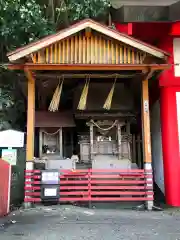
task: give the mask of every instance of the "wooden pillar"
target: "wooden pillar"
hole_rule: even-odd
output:
[[[142,141],[141,143],[141,138],[139,134],[137,137],[137,156],[138,160],[137,163],[138,161],[138,166],[141,168],[143,164],[142,161],[142,154],[141,145]]]
[[[27,69],[25,71],[28,81],[28,85],[27,83],[28,89],[27,108],[27,135],[26,152],[26,161],[33,161],[34,157],[34,134],[35,116],[35,80],[32,74],[32,72]]]
[[[39,130],[39,155],[40,159],[42,157],[42,153],[43,139],[43,133],[41,127]]]
[[[142,137],[143,145],[143,156],[145,173],[147,174],[146,176],[147,176],[146,178],[148,182],[152,181],[152,177],[150,177],[148,177],[148,175],[152,176],[152,173],[149,172],[152,171],[152,165],[151,146],[151,142],[150,127],[150,123],[149,104],[149,97],[148,82],[148,78],[142,82],[142,109],[141,107],[142,115],[142,133],[143,139]],[[151,200],[147,200],[146,202],[146,206],[148,210],[152,210],[153,205],[153,201]],[[153,182],[151,185],[151,183],[146,185],[149,187],[151,187],[153,186]],[[147,192],[147,199],[148,197],[149,196]]]
[[[128,148],[128,159],[131,160],[132,160],[131,147],[129,146],[133,146],[132,145],[130,141],[130,132],[131,134],[130,127],[130,122],[127,122],[126,127],[126,133],[128,136],[127,146]]]
[[[121,126],[119,122],[118,122],[117,126],[117,130],[118,144],[118,159],[121,159],[121,154],[122,150],[121,145]]]
[[[32,74],[32,72],[27,69],[25,69],[25,73],[27,77],[28,82],[27,85],[28,90],[27,105],[27,132],[26,151],[26,170],[33,170],[34,168],[34,137],[35,131],[34,127],[35,119],[35,80]],[[25,190],[25,209],[31,207],[31,202],[32,201],[28,202],[28,198],[30,198],[26,193],[29,190]],[[31,184],[26,184],[25,186],[27,187],[31,187]],[[30,175],[30,177],[32,173],[26,173],[26,175]]]
[[[59,131],[59,143],[60,155],[61,159],[63,156],[63,140],[62,127],[61,127]]]
[[[137,163],[138,165],[136,157],[136,141],[135,134],[133,134],[132,137],[132,146],[131,144],[132,148],[132,161],[133,163]]]
[[[94,140],[93,125],[94,124],[90,123],[90,161],[92,161],[94,157],[94,151],[93,147],[94,141],[92,140]]]
[[[152,162],[151,151],[151,143],[150,128],[150,124],[149,107],[149,101],[148,84],[148,79],[142,82],[142,115],[143,133],[143,139],[144,157],[144,163],[150,163]]]

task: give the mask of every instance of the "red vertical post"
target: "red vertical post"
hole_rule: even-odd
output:
[[[180,92],[180,87],[162,87],[160,91],[160,96],[161,118],[162,143],[163,156],[164,168],[165,190],[166,203],[172,206],[180,206],[180,150],[179,146],[180,142],[179,142],[178,121],[177,109],[176,98],[176,92]]]
[[[1,159],[0,160],[0,217],[4,216],[8,214],[10,210],[10,198],[11,180],[11,165]]]

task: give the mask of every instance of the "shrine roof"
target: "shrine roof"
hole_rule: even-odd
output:
[[[105,35],[117,41],[124,43],[137,49],[143,51],[156,57],[162,59],[169,55],[168,53],[158,48],[139,40],[135,38],[120,32],[112,28],[105,25],[99,23],[90,19],[85,19],[74,24],[69,27],[62,30],[56,33],[43,38],[39,40],[26,45],[20,48],[18,48],[14,51],[8,53],[7,55],[10,61],[12,62],[29,55],[48,46],[73,35],[85,29],[89,28],[100,33]]]

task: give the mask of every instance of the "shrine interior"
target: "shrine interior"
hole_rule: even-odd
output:
[[[59,159],[63,165],[63,160],[70,160],[65,162],[66,168],[70,168],[69,164],[73,154],[78,154],[78,159],[73,166],[75,168],[107,168],[111,166],[125,168],[143,168],[141,121],[141,86],[143,75],[142,71],[99,72],[101,71],[85,72],[59,72],[38,72],[36,75],[36,94],[35,129],[35,163],[36,168],[48,168],[48,161],[50,169],[56,167]],[[57,86],[63,80],[63,84],[58,111],[54,112],[49,111],[49,106]],[[78,106],[87,78],[89,82],[87,94],[86,105],[84,110],[79,110]],[[114,90],[110,109],[104,109],[104,104],[112,88],[114,85]],[[26,83],[21,81],[25,96],[27,96],[26,89]],[[154,80],[149,80],[151,86]]]

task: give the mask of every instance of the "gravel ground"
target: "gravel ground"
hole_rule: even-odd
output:
[[[46,207],[40,206],[35,208],[26,210],[20,210],[12,213],[6,220],[5,224],[0,224],[0,240],[64,240],[118,240],[122,239],[127,240],[157,240],[180,240],[180,212],[178,211],[167,210],[163,212],[147,212],[131,210],[95,209],[90,209],[71,206],[56,206]]]

